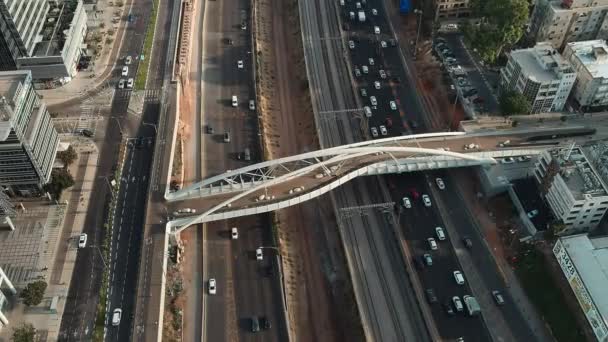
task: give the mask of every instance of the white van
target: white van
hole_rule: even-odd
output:
[[[233,107],[237,107],[238,105],[238,100],[236,95],[233,95],[232,98],[232,105]]]

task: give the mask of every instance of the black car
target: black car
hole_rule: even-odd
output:
[[[262,327],[262,329],[267,330],[271,329],[271,323],[269,319],[267,317],[263,316],[260,319],[260,323]]]
[[[419,128],[418,127],[418,126],[417,122],[413,120],[409,120],[409,124],[410,128],[415,129]]]
[[[437,302],[437,298],[435,294],[433,289],[429,288],[430,289],[426,289],[426,293],[427,299],[430,304],[435,303]]]
[[[207,135],[208,134],[214,134],[214,129],[211,125],[207,125],[206,128]]]
[[[93,136],[93,132],[92,131],[87,129],[84,129],[81,131],[82,135],[83,135],[87,137],[91,137]]]
[[[260,326],[258,318],[255,316],[254,315],[251,319],[251,332],[255,333],[260,331]]]
[[[445,302],[444,302],[443,306],[447,314],[451,316],[455,314],[455,313],[452,306],[450,301],[449,300]]]
[[[472,241],[469,237],[465,236],[462,239],[464,245],[469,249],[471,249],[473,245]]]

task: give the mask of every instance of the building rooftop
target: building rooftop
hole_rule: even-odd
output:
[[[560,167],[560,174],[573,195],[577,200],[581,200],[588,196],[595,197],[608,196],[608,190],[605,184],[602,180],[599,173],[579,146],[561,149],[560,151],[554,153],[553,157],[557,160]]]
[[[537,44],[531,48],[511,51],[511,57],[521,68],[523,73],[532,80],[541,83],[547,83],[560,80],[564,74],[574,73],[572,66],[547,42]]]
[[[582,234],[559,238],[560,239],[583,283],[581,285],[585,287],[589,293],[591,300],[595,305],[604,322],[608,321],[608,298],[605,294],[608,287],[608,237],[603,237],[590,239],[587,235]],[[571,281],[571,286],[575,287],[580,284]]]
[[[572,42],[567,45],[572,49],[573,55],[589,72],[593,77],[599,77],[608,78],[608,46],[604,40],[590,40],[592,41]]]

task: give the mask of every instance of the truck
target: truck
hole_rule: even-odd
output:
[[[480,314],[481,310],[479,305],[475,297],[468,295],[466,295],[462,297],[469,316],[475,316]]]
[[[400,14],[408,14],[410,11],[411,6],[410,5],[410,0],[400,0],[400,7],[399,5]]]
[[[358,18],[360,22],[365,22],[366,20],[365,12],[363,11],[358,11]]]

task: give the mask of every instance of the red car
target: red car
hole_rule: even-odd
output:
[[[416,190],[415,188],[411,188],[413,189],[409,189],[411,190],[409,191],[412,198],[413,199],[415,200],[419,198],[420,196],[420,195]]]
[[[387,128],[391,128],[393,123],[392,124],[392,119],[389,117],[387,117],[385,122],[387,127]]]

